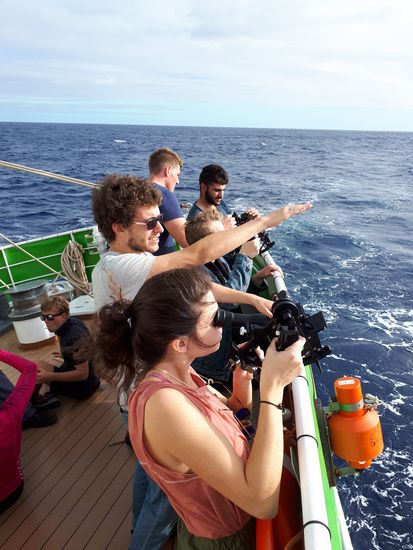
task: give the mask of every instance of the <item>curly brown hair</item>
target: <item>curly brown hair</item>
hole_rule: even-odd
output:
[[[109,174],[101,181],[99,186],[94,188],[92,195],[92,206],[94,217],[100,231],[109,244],[115,239],[115,234],[111,226],[115,223],[119,224],[126,228],[131,225],[136,213],[136,207],[143,206],[159,206],[162,201],[162,194],[154,185],[144,178],[129,175]]]
[[[198,214],[193,218],[185,223],[184,229],[187,242],[190,245],[212,233],[209,226],[210,222],[217,221],[224,222],[225,216],[214,207],[206,210]]]

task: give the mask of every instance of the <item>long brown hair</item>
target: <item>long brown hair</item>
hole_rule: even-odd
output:
[[[165,355],[168,344],[176,338],[183,336],[196,337],[195,331],[197,322],[202,311],[201,301],[211,288],[211,279],[203,267],[172,269],[159,274],[146,281],[132,302],[116,302],[101,309],[98,316],[98,329],[95,335],[93,347],[94,363],[101,377],[120,386],[127,392],[146,375]]]

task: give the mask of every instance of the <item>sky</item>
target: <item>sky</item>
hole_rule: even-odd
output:
[[[0,121],[99,123],[164,125],[404,131],[413,131],[413,0],[173,0],[134,0],[0,0]]]

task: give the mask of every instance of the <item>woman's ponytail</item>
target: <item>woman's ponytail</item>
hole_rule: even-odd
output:
[[[139,368],[138,360],[134,355],[132,341],[131,314],[130,302],[119,301],[109,305],[104,306],[98,313],[98,329],[94,335],[93,348],[92,353],[97,371],[101,377],[112,384],[117,385],[121,382],[123,387],[128,389],[132,386]]]

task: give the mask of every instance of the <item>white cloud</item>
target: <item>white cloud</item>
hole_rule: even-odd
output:
[[[195,103],[216,105],[265,106],[271,108],[361,108],[413,110],[413,42],[410,37],[413,26],[413,4],[408,0],[348,0],[344,2],[337,0],[291,0],[287,3],[283,0],[216,0],[206,3],[184,0],[151,3],[128,0],[116,5],[112,1],[44,0],[39,3],[3,0],[0,45],[2,69],[0,96],[3,106],[8,99],[12,108],[14,99],[31,101],[52,98],[57,101],[76,99],[92,102],[104,101],[115,104]]]

